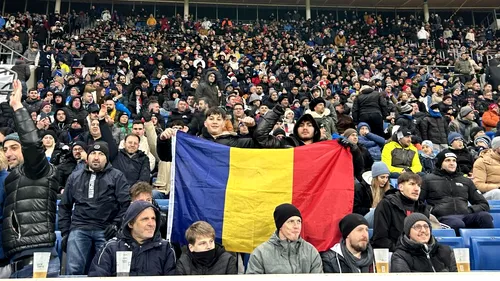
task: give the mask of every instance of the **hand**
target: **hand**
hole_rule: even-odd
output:
[[[84,151],[82,151],[80,155],[81,155],[81,160],[86,161],[87,159],[87,153]]]
[[[98,115],[99,120],[104,119],[107,114],[107,109],[106,105],[102,104]]]
[[[160,134],[160,139],[163,140],[171,139],[176,133],[177,130],[170,128],[166,128],[164,132],[162,132],[161,136]]]
[[[106,240],[109,240],[115,237],[116,237],[117,231],[118,231],[118,227],[114,224],[109,224],[104,231],[104,235]]]
[[[61,243],[61,248],[63,252],[67,252],[67,248],[68,238],[69,235],[64,235],[66,236],[63,236]]]
[[[274,112],[279,115],[279,116],[284,115],[285,110],[284,109],[280,104],[278,104],[273,108],[273,112]]]
[[[247,127],[254,127],[255,125],[255,120],[251,117],[240,118],[239,121],[240,122],[244,123]]]
[[[18,109],[23,108],[23,105],[21,101],[22,95],[22,86],[20,81],[16,79],[17,80],[14,80],[12,84],[13,86],[13,90],[10,96],[9,103],[13,110],[13,111],[17,111]]]
[[[147,111],[144,111],[142,115],[144,119],[144,122],[150,122],[152,117],[152,116],[151,112]]]

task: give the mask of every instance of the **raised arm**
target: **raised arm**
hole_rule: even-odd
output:
[[[279,119],[284,113],[283,108],[279,105],[274,107],[272,111],[267,112],[264,116],[261,116],[261,120],[256,129],[254,133],[254,138],[262,148],[283,148],[286,146],[285,142],[269,134],[270,133]]]

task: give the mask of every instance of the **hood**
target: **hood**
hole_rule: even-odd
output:
[[[357,127],[357,129],[359,134],[359,129],[364,126],[368,127],[368,128],[371,133],[371,128],[368,124],[364,122],[360,122]]]
[[[156,226],[155,233],[152,239],[153,240],[160,238],[161,240],[160,233],[161,215],[159,210],[150,203],[146,201],[136,201],[131,203],[123,217],[121,229],[119,236],[119,238],[131,239],[133,240],[128,224],[135,218],[144,210],[150,207],[154,209],[156,217]]]
[[[339,244],[343,242],[343,239],[341,239],[341,241],[333,246],[330,250],[331,250],[342,257],[343,257],[342,249],[341,248],[341,244]]]
[[[217,76],[215,72],[215,70],[209,70],[205,75],[205,82],[210,85],[215,84],[217,80]],[[209,82],[208,78],[210,74],[214,74],[215,78],[214,83],[209,83]]]
[[[370,87],[366,87],[366,88],[360,90],[360,94],[369,94],[373,92],[374,90],[374,89]]]
[[[299,125],[303,122],[308,121],[312,123],[314,128],[313,142],[317,142],[319,141],[321,137],[320,128],[318,124],[315,120],[312,115],[308,114],[304,114],[299,118],[294,127],[294,131],[293,131],[295,138],[299,139],[298,132]]]
[[[313,118],[321,118],[329,116],[331,113],[329,109],[328,108],[324,108],[324,112],[321,114],[318,113],[309,109],[307,110],[306,110],[305,114],[309,114],[312,115]]]
[[[84,110],[83,106],[83,102],[80,96],[74,96],[76,97],[72,97],[70,100],[68,107],[73,110],[80,111]],[[80,108],[79,109],[75,109],[72,104],[75,99],[79,99],[81,104]]]
[[[57,109],[54,113],[54,119],[53,123],[56,124],[61,123],[68,124],[69,122],[68,123],[69,119],[68,121],[68,115],[67,111],[63,108],[61,108]],[[60,111],[63,111],[64,112],[66,117],[64,121],[63,122],[59,122],[56,117],[58,112]]]

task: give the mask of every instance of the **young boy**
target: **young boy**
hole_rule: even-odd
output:
[[[433,144],[430,140],[426,140],[422,142],[422,150],[419,151],[419,158],[423,168],[422,172],[428,173],[432,173],[434,169],[436,161],[436,157],[437,153],[433,149]]]

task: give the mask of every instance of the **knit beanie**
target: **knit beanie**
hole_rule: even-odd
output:
[[[460,117],[462,117],[462,118],[466,116],[471,112],[473,111],[472,107],[468,106],[465,106],[460,109]]]
[[[53,137],[55,143],[56,141],[57,143],[57,133],[56,135],[55,131],[51,130],[46,130],[42,132],[41,136],[42,140],[46,135],[49,135]]]
[[[286,136],[286,132],[282,129],[280,128],[278,128],[273,131],[273,136],[276,136],[281,135]]]
[[[349,128],[350,129],[346,129],[343,134],[344,137],[347,138],[351,135],[355,133],[357,133],[355,129]]]
[[[88,152],[86,152],[90,155],[93,151],[99,151],[103,153],[106,157],[108,160],[109,158],[109,148],[107,143],[100,141],[98,141],[96,142],[88,148]]]
[[[483,142],[489,147],[491,146],[491,139],[489,137],[485,135],[485,136],[478,137],[474,139],[474,146],[478,146],[478,143]]]
[[[448,135],[448,144],[451,146],[454,141],[460,139],[463,141],[464,140],[462,135],[461,134],[456,132],[453,132]]]
[[[482,127],[475,127],[470,130],[470,139],[474,140],[476,136],[479,132],[484,131],[484,128]]]
[[[323,103],[323,105],[327,105],[326,104],[325,100],[321,97],[317,97],[319,98],[315,98],[310,101],[309,106],[310,110],[313,111],[314,111],[315,106],[321,103]]]
[[[424,140],[422,143],[422,146],[428,146],[432,148],[433,148],[433,144],[432,141],[428,140]]]
[[[278,231],[282,226],[290,217],[297,216],[301,218],[302,218],[300,211],[293,205],[288,203],[284,203],[276,207],[275,211],[274,212],[274,216],[275,224]]]
[[[8,135],[4,138],[3,145],[5,145],[6,141],[12,140],[17,142],[21,144],[20,139],[18,133],[12,133]]]
[[[413,111],[413,107],[410,104],[406,103],[405,105],[401,106],[400,111],[401,114],[408,114],[412,112]]]
[[[436,167],[437,169],[441,169],[442,164],[446,158],[452,157],[456,159],[457,158],[456,154],[451,151],[449,149],[445,149],[436,155]]]
[[[372,178],[374,178],[380,175],[386,174],[390,174],[390,172],[387,166],[384,162],[374,162],[373,166],[372,164],[371,172]]]
[[[430,230],[432,230],[432,225],[429,219],[424,214],[420,213],[412,213],[412,214],[406,217],[404,221],[403,231],[405,235],[409,236],[411,229],[414,224],[419,221],[425,221],[429,226]]]
[[[500,147],[500,136],[498,136],[494,138],[493,139],[491,143],[491,147],[492,149],[496,149]]]
[[[369,225],[367,221],[362,215],[354,213],[345,216],[339,223],[339,228],[341,232],[343,239],[345,240],[348,235],[358,226],[360,225],[364,225],[369,226]]]
[[[72,145],[71,149],[72,147],[72,149],[77,146],[79,146],[85,151],[89,150],[88,149],[87,144],[81,141],[75,141]]]

